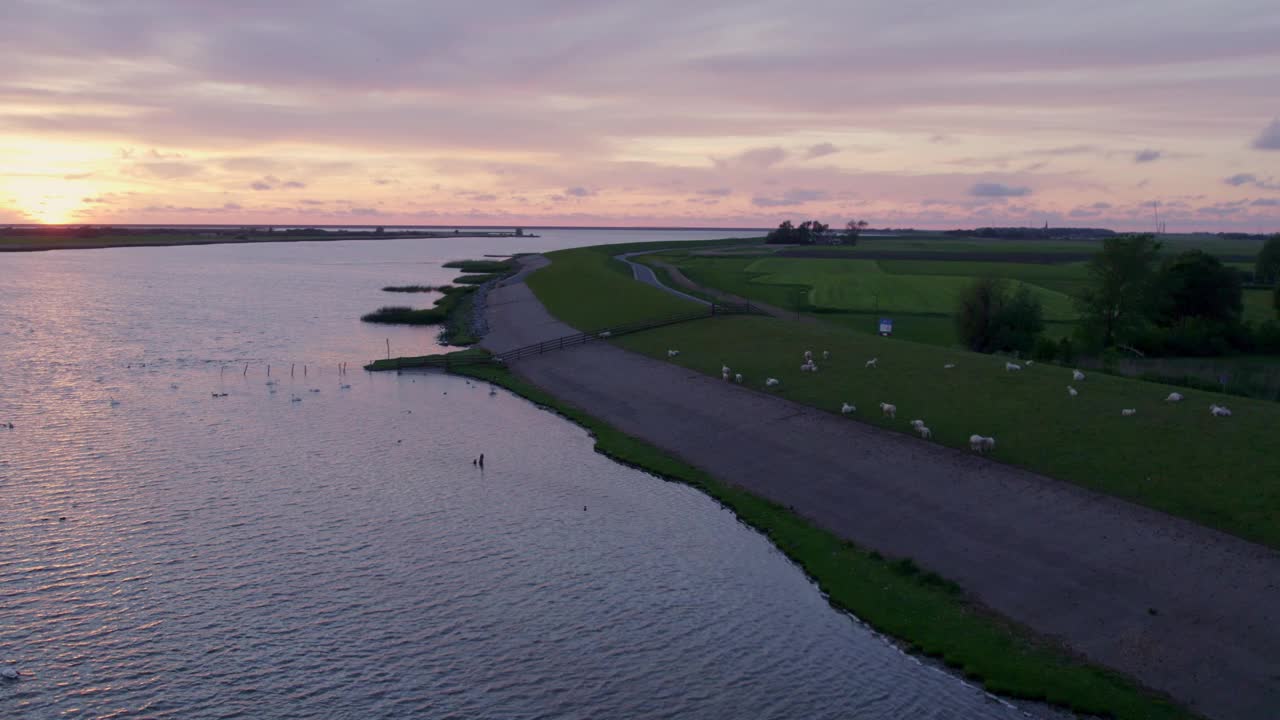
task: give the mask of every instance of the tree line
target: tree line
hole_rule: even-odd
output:
[[[956,320],[959,337],[971,349],[982,352],[1011,351],[1070,362],[1077,347],[1088,352],[1104,352],[1116,348],[1148,355],[1214,356],[1237,352],[1280,353],[1280,323],[1273,319],[1253,326],[1244,320],[1243,274],[1202,250],[1189,250],[1161,260],[1162,243],[1151,234],[1130,234],[1104,238],[1102,248],[1087,264],[1088,288],[1074,299],[1080,316],[1074,339],[1053,343],[1039,337],[1044,328],[1043,311],[1038,299],[1023,285],[1016,289],[1005,280],[981,278],[961,294]],[[1273,285],[1271,301],[1276,317],[1280,316],[1280,233],[1265,241],[1255,263],[1253,282]]]
[[[796,225],[789,220],[782,223],[766,235],[766,244],[794,244],[809,245],[823,243],[855,245],[861,233],[869,224],[863,220],[849,220],[843,230],[833,233],[828,225],[816,220],[808,220]]]

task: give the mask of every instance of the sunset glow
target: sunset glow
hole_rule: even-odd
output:
[[[594,4],[500,0],[462,5],[427,3],[108,3],[7,0],[0,58],[0,223],[213,223],[767,226],[787,217],[866,218],[875,226],[941,227],[1043,223],[1148,228],[1156,201],[1171,231],[1198,229],[1273,231],[1280,228],[1280,10],[1274,2],[1082,3],[1066,14],[1059,4],[815,2]]]

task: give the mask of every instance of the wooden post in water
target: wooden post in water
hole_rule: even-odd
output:
[[[247,371],[249,366],[246,362],[242,376],[247,376]]]
[[[220,377],[222,377],[225,371],[225,365],[220,365]]]
[[[386,339],[387,353],[387,358],[390,359],[391,357],[391,352],[389,338]]]
[[[268,363],[267,368],[267,377],[270,377],[271,369],[271,367]]]
[[[304,377],[306,377],[308,371],[307,364],[304,364]]]
[[[296,363],[291,363],[291,377],[295,376],[294,375]]]

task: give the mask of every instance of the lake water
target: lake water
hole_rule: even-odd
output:
[[[1023,714],[949,675],[917,662],[829,605],[802,573],[764,539],[704,496],[595,455],[585,431],[504,391],[446,376],[367,375],[357,367],[375,356],[433,350],[433,330],[362,325],[358,315],[388,301],[383,284],[442,283],[458,273],[439,267],[444,260],[493,253],[672,237],[671,233],[557,231],[537,240],[390,241],[137,248],[0,255],[0,421],[16,425],[0,432],[0,663],[25,672],[18,682],[0,682],[0,718],[1015,718]],[[483,472],[471,463],[484,452]]]

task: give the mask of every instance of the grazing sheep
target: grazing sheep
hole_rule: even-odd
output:
[[[806,362],[812,361],[813,355],[812,351],[805,350],[803,355]]]
[[[1122,410],[1122,416],[1127,416],[1125,417],[1136,415],[1136,408],[1126,408]]]
[[[779,380],[775,378],[767,378],[766,383],[766,387],[773,387],[779,385]]]
[[[1005,371],[1022,371],[1022,366],[1018,364],[1010,362],[1006,362],[1005,367]]]
[[[856,412],[856,407],[848,402],[844,402],[841,407],[841,414],[848,414]]]
[[[1085,380],[1085,374],[1077,369],[1072,371],[1072,377],[1074,381],[1081,381]]]
[[[1072,386],[1068,386],[1067,389],[1068,395],[1073,398],[1078,395],[1078,391]]]
[[[830,355],[829,351],[824,350],[823,352],[822,350],[822,356],[824,360],[828,360],[830,356]]]
[[[602,339],[606,339],[611,337],[611,331],[603,331],[598,334],[598,338]]]
[[[1210,406],[1210,411],[1213,416],[1228,417],[1232,415],[1231,410],[1224,406],[1219,406],[1215,404]]]
[[[819,368],[814,362],[810,361],[809,366],[809,371],[812,372],[818,372]]]
[[[956,367],[956,363],[948,363],[944,365],[944,369],[952,369]]]
[[[1165,399],[1166,402],[1180,402],[1184,399],[1183,395],[1177,392],[1171,392]]]
[[[1028,359],[1025,364],[1028,366],[1028,367],[1034,365],[1034,360],[1032,360]]]
[[[924,420],[916,419],[909,422],[910,426],[914,429],[918,430],[924,426]]]
[[[920,435],[921,438],[926,440],[931,439],[931,430],[926,426],[922,425],[916,428],[916,432]]]
[[[990,452],[994,450],[995,444],[996,442],[994,437],[989,436],[983,438],[983,448],[984,452]]]
[[[809,366],[806,362],[806,364],[802,364],[800,367],[800,371],[803,372],[808,372],[809,370]]]
[[[873,368],[878,367],[877,362],[878,364],[878,358],[873,358],[865,362],[865,368]]]
[[[741,384],[743,381],[743,376],[741,373],[737,373],[734,377],[734,381],[737,383]]]
[[[667,356],[670,358],[674,358],[680,354],[680,350],[669,349],[667,352]]]
[[[721,372],[722,370],[722,374],[727,375],[731,373],[731,369],[726,365],[722,365]]]
[[[975,452],[982,452],[984,445],[985,437],[975,434],[970,436],[969,441],[971,450]]]
[[[881,402],[879,406],[883,415],[892,419],[896,418],[896,406],[892,404]]]

